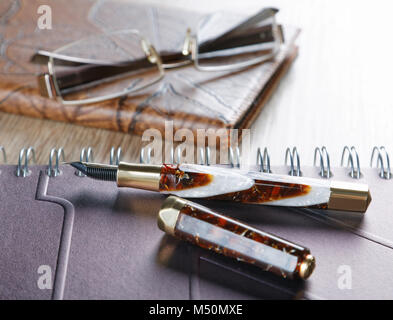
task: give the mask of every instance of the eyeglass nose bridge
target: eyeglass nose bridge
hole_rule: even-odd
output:
[[[141,45],[144,52],[146,56],[150,63],[155,64],[161,65],[161,60],[159,55],[156,50],[147,40],[142,38],[141,41]]]

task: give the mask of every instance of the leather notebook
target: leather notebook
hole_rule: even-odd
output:
[[[393,188],[391,180],[380,178],[377,169],[362,168],[362,176],[358,181],[369,185],[373,200],[365,214],[293,209],[282,207],[232,204],[216,201],[198,201],[213,210],[238,219],[258,228],[307,247],[316,258],[316,269],[307,281],[284,279],[246,264],[197,247],[164,234],[157,226],[157,214],[165,197],[157,193],[129,188],[117,188],[115,183],[99,181],[76,175],[75,169],[67,165],[60,166],[61,174],[55,177],[47,175],[48,166],[31,166],[29,176],[16,177],[17,165],[0,165],[0,299],[273,299],[391,299],[393,283],[393,243],[391,210],[393,203],[391,195]],[[333,179],[353,182],[348,168],[332,168]],[[320,178],[317,167],[302,167],[303,176]],[[50,287],[40,288],[40,278],[50,270]],[[273,166],[273,173],[288,174],[288,166]]]
[[[134,97],[124,97],[90,105],[64,106],[58,102],[40,96],[37,84],[36,76],[45,70],[46,66],[38,66],[30,62],[30,58],[39,48],[52,51],[64,45],[94,34],[101,34],[110,30],[137,29],[152,42],[159,52],[181,51],[187,28],[195,29],[203,14],[181,10],[164,6],[155,7],[123,1],[94,1],[58,0],[54,1],[28,0],[2,0],[0,6],[0,30],[2,49],[0,57],[0,111],[47,119],[62,121],[88,126],[138,134],[142,134],[148,128],[155,128],[164,133],[164,120],[174,120],[174,130],[181,128],[188,128],[192,130],[212,128],[240,129],[248,128],[265,104],[297,55],[297,48],[294,43],[299,32],[297,28],[286,26],[282,27],[285,41],[277,56],[271,61],[237,72],[201,72],[190,66],[166,71],[165,78],[159,84]],[[38,14],[36,9],[41,5],[50,5],[52,14],[52,29],[41,29],[37,27]]]

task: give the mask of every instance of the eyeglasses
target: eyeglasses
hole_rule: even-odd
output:
[[[200,22],[195,35],[187,28],[185,39],[182,50],[171,52],[158,53],[152,44],[136,30],[121,30],[88,37],[68,44],[52,52],[40,50],[31,58],[34,63],[47,63],[49,72],[39,75],[38,81],[41,94],[52,99],[56,99],[65,105],[86,104],[95,103],[128,95],[136,94],[142,90],[155,84],[163,78],[165,69],[175,68],[191,64],[200,71],[228,71],[246,68],[273,58],[278,52],[283,41],[282,29],[276,22],[275,16],[278,10],[273,8],[265,8],[256,14],[244,20],[217,13],[206,17]]]

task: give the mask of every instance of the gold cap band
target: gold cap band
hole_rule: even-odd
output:
[[[148,190],[155,191],[159,191],[159,183],[161,175],[161,165],[135,164],[120,162],[118,166],[117,179],[117,183],[119,187],[128,187]]]
[[[158,215],[158,219],[157,223],[159,228],[163,231],[174,236],[174,232],[176,224],[180,211],[187,203],[186,201],[182,199],[175,196],[169,196],[163,203],[160,210]]]
[[[367,209],[371,201],[371,197],[368,186],[364,184],[359,184],[334,181],[332,181],[330,188],[331,192],[330,197],[328,204],[328,209],[336,210],[351,211],[363,212],[364,213]]]
[[[315,259],[315,257],[310,254],[309,253],[301,263],[299,271],[299,275],[302,279],[306,280],[312,273],[314,269],[316,264]]]

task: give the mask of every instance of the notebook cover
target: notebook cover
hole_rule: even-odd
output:
[[[364,170],[363,181],[369,184],[373,199],[364,217],[360,219],[358,214],[303,210],[264,206],[232,204],[216,201],[198,201],[220,212],[237,218],[263,230],[308,247],[316,258],[317,264],[315,271],[307,281],[287,280],[256,268],[202,249],[164,234],[156,225],[157,213],[165,197],[156,193],[128,188],[118,189],[113,182],[103,182],[77,176],[70,166],[61,167],[62,175],[51,179],[46,175],[44,166],[31,168],[31,176],[20,178],[15,176],[16,166],[0,166],[0,175],[0,229],[2,237],[0,243],[0,299],[238,299],[392,299],[393,280],[391,235],[387,231],[391,226],[390,212],[386,209],[391,207],[391,181],[380,179],[374,169]],[[48,265],[52,268],[53,289],[40,289],[37,284],[40,275],[37,271],[40,265]],[[333,168],[334,179],[353,181],[348,175],[348,170]],[[340,286],[343,267],[350,270],[350,288]],[[304,176],[318,177],[317,168],[306,167],[302,169]],[[273,172],[287,174],[288,167],[273,167]]]
[[[0,111],[79,124],[81,125],[132,133],[141,134],[148,128],[157,128],[164,134],[164,120],[174,120],[174,130],[181,128],[188,128],[192,130],[203,129],[235,128],[240,129],[249,127],[253,120],[257,116],[296,56],[297,51],[293,44],[299,30],[295,28],[284,27],[286,45],[274,60],[239,72],[201,72],[190,66],[176,70],[168,70],[163,81],[136,97],[121,98],[92,105],[64,107],[57,102],[41,97],[38,92],[35,75],[46,68],[29,63],[30,57],[38,48],[52,50],[91,34],[101,33],[109,28],[114,30],[134,28],[140,30],[155,46],[159,51],[177,51],[182,47],[187,26],[194,29],[203,14],[166,7],[155,7],[134,4],[130,2],[118,1],[35,0],[3,0],[0,6],[0,33],[2,40],[2,53],[0,57]],[[37,9],[40,4],[49,5],[52,9],[52,30],[43,30],[37,29]]]

